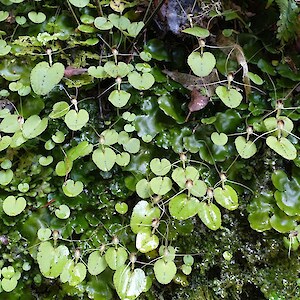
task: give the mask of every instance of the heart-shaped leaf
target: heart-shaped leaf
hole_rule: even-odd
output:
[[[70,107],[68,103],[64,101],[54,103],[52,111],[49,115],[49,117],[53,119],[62,117],[63,116],[68,113]]]
[[[124,265],[128,257],[128,254],[124,248],[119,247],[117,248],[111,247],[109,248],[108,248],[105,254],[105,259],[108,265],[112,270],[116,270]]]
[[[118,64],[113,63],[115,62],[109,61],[105,63],[104,67],[104,71],[110,76],[114,78],[121,77],[125,77],[130,71],[130,70],[127,64],[123,62],[118,62]]]
[[[47,166],[51,164],[53,161],[53,157],[51,156],[46,156],[48,157],[42,156],[39,158],[39,164],[43,166]]]
[[[125,214],[128,210],[128,205],[124,202],[118,202],[117,204],[116,202],[115,209],[119,214]]]
[[[176,219],[181,220],[185,220],[193,216],[198,213],[199,207],[199,201],[197,198],[193,197],[189,197],[185,194],[180,194],[172,199],[169,203],[169,210],[171,215]]]
[[[235,145],[237,150],[239,154],[242,158],[247,159],[253,156],[257,151],[257,149],[255,143],[251,141],[246,141],[246,139],[244,137],[240,136],[235,139]]]
[[[51,233],[51,230],[48,228],[40,228],[38,231],[38,237],[40,241],[46,241],[50,239],[52,231]]]
[[[145,179],[141,179],[136,185],[136,191],[139,197],[144,199],[148,198],[155,193],[151,190],[150,182],[149,182],[144,178]]]
[[[116,157],[117,158],[115,153],[112,149],[108,147],[104,147],[103,149],[101,148],[96,149],[93,153],[92,155],[92,159],[99,169],[103,171],[110,171],[113,167],[116,161]]]
[[[224,145],[228,142],[228,136],[226,134],[222,133],[213,132],[211,135],[211,139],[214,144],[217,145],[223,146]]]
[[[126,30],[130,24],[130,22],[128,18],[124,16],[115,14],[109,14],[108,18],[111,23],[117,28],[121,30]]]
[[[216,89],[216,93],[218,96],[227,107],[231,108],[235,108],[239,106],[242,101],[243,97],[241,93],[240,93],[236,90],[232,88],[228,89],[227,87],[223,86],[218,86]]]
[[[136,248],[142,253],[146,253],[151,251],[157,248],[159,244],[159,239],[154,233],[153,235],[150,228],[145,228],[137,233],[136,240]]]
[[[13,291],[16,287],[18,283],[18,281],[17,276],[13,276],[13,277],[9,279],[5,278],[3,278],[1,283],[2,287],[2,288],[5,292],[9,292],[8,293]]]
[[[211,203],[200,202],[199,207],[198,215],[203,223],[210,229],[212,230],[216,230],[220,228],[221,226],[221,213],[219,209],[215,204]]]
[[[155,158],[150,161],[150,168],[153,173],[158,176],[163,176],[167,174],[171,169],[171,165],[170,161],[164,158],[160,160],[159,158]]]
[[[279,139],[278,139],[274,136],[268,136],[266,140],[266,144],[273,150],[284,158],[288,160],[294,160],[297,156],[297,151],[295,147],[287,138],[283,137],[282,137]]]
[[[123,146],[124,150],[132,154],[136,154],[140,149],[140,140],[136,138],[132,138],[127,141],[129,142],[124,143]]]
[[[46,15],[44,14],[45,13],[32,11],[28,13],[28,18],[34,23],[38,23],[36,24],[43,23],[46,19]]]
[[[70,210],[68,206],[63,204],[64,205],[60,205],[58,209],[55,210],[55,214],[57,218],[61,219],[65,219],[69,218],[70,214]]]
[[[116,289],[117,293],[121,300],[133,300],[137,298],[146,288],[146,281],[147,283],[145,272],[141,269],[137,269],[131,270],[130,266],[123,266],[116,271],[113,277],[113,282]]]
[[[72,130],[75,131],[79,130],[86,125],[89,120],[89,115],[87,111],[83,109],[80,109],[77,113],[76,110],[72,109],[65,115],[65,122],[68,127]]]
[[[68,260],[68,261],[65,265],[63,270],[60,275],[60,279],[63,283],[68,282],[70,286],[75,286],[82,282],[85,279],[86,275],[86,267],[83,263],[79,263],[75,264],[74,261],[70,260]]]
[[[10,115],[6,115],[0,124],[0,131],[6,133],[14,133],[19,130],[20,130],[21,126],[20,119],[18,115],[12,115],[8,114]]]
[[[110,30],[113,26],[113,24],[104,17],[97,17],[96,19],[95,17],[94,23],[95,27],[101,30]],[[91,75],[93,76],[92,73]]]
[[[61,131],[57,131],[54,136],[53,134],[51,138],[52,138],[52,139],[56,144],[63,143],[65,139],[65,134]]]
[[[89,0],[69,0],[70,3],[76,7],[82,8],[88,5],[89,4]]]
[[[15,274],[15,271],[13,266],[9,266],[7,267],[3,267],[1,270],[2,276],[7,279],[8,279],[12,278]]]
[[[104,271],[106,269],[107,265],[106,261],[104,256],[101,255],[100,251],[94,251],[89,255],[88,260],[87,267],[88,265],[88,270],[91,275],[98,275]]]
[[[128,165],[130,161],[130,156],[127,152],[123,152],[118,154],[117,154],[116,158],[116,162],[119,166],[123,166],[123,167]]]
[[[30,80],[32,88],[35,93],[39,95],[45,95],[47,94],[60,82],[64,75],[64,71],[65,69],[63,64],[61,63],[55,63],[50,67],[48,63],[49,62],[40,62],[33,68],[30,74]]]
[[[177,268],[174,262],[169,260],[170,261],[166,261],[163,259],[158,259],[154,264],[154,273],[156,278],[159,283],[164,284],[168,284],[171,282],[177,271]]]
[[[159,219],[160,215],[160,211],[158,207],[155,207],[146,201],[142,200],[137,203],[134,208],[131,217],[130,224],[131,228],[134,233],[137,233],[144,230],[145,228],[149,228],[151,226],[153,219]]]
[[[0,151],[4,150],[9,147],[9,146],[11,142],[11,137],[9,136],[2,136],[4,137],[0,137]]]
[[[26,200],[22,197],[16,198],[13,196],[7,196],[3,203],[3,210],[5,213],[6,214],[10,216],[15,216],[21,213],[26,207]]]
[[[0,173],[0,185],[3,185],[4,186],[9,184],[12,180],[14,175],[12,170],[10,169],[6,170],[1,170]]]
[[[180,167],[176,168],[172,173],[172,178],[181,188],[185,188],[186,186],[187,181],[191,181],[193,182],[199,179],[199,171],[195,168],[191,166],[189,166],[184,169]]]
[[[0,22],[4,21],[5,20],[6,20],[9,15],[9,12],[7,11],[2,11],[1,9],[0,14]]]
[[[201,52],[192,52],[188,57],[188,64],[192,70],[195,75],[202,77],[208,76],[212,71],[216,64],[216,60],[213,54],[209,52],[204,52],[201,56]]]
[[[56,174],[59,176],[64,176],[71,171],[73,165],[73,161],[68,159],[64,160],[66,161],[61,161],[57,163],[55,170]]]
[[[63,191],[64,192],[66,196],[71,197],[75,197],[80,194],[83,190],[83,183],[80,181],[78,181],[74,182],[73,180],[69,179],[64,183],[62,187]]]
[[[128,74],[128,80],[129,82],[135,89],[140,90],[146,90],[150,88],[154,84],[155,80],[153,75],[149,73],[145,73],[139,74],[138,72],[134,71]]]
[[[158,195],[162,196],[168,193],[172,188],[172,180],[168,177],[156,177],[150,180],[150,187],[153,192]]]
[[[134,22],[132,23],[127,27],[128,35],[132,37],[136,37],[142,29],[144,26],[145,25],[143,21],[142,23],[141,21],[139,22]]]
[[[235,210],[238,206],[238,197],[236,191],[230,186],[226,185],[225,184],[224,189],[220,187],[214,189],[214,197],[218,204],[219,204],[223,207],[229,210]]]
[[[43,132],[44,132],[48,125],[48,118],[44,118],[41,120],[39,116],[35,115],[33,115],[27,119],[23,125],[22,130],[23,135],[26,139],[30,139],[34,138],[38,136]]]
[[[115,90],[111,92],[108,98],[108,99],[115,107],[120,108],[125,106],[128,102],[130,98],[131,94],[125,91],[121,90]]]
[[[105,72],[104,67],[100,66],[94,67],[96,66],[92,66],[88,68],[88,74],[96,78],[103,79],[108,77],[108,74]]]
[[[186,185],[189,190],[189,191],[193,196],[198,197],[202,197],[206,194],[207,188],[207,186],[204,181],[198,179],[188,183],[192,185],[191,186],[190,188],[187,183]]]
[[[0,56],[4,56],[6,55],[10,52],[11,48],[11,46],[7,45],[6,41],[1,39],[0,42]]]
[[[274,131],[272,134],[275,136],[277,136],[279,132],[278,125],[281,121],[283,129],[284,130],[280,130],[281,134],[281,136],[285,137],[293,130],[294,126],[293,122],[287,117],[283,116],[281,116],[277,118],[273,117],[270,117],[264,120],[264,124],[268,132],[269,131]],[[275,132],[274,129],[277,129]]]

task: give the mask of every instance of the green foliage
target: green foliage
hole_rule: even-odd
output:
[[[297,66],[300,60],[295,47],[283,47],[298,34],[298,5],[292,1],[276,1],[280,11],[279,21],[272,14],[270,24],[278,24],[277,37],[283,42],[280,46],[264,32],[272,28],[266,19],[266,26],[257,26],[258,20],[248,17],[259,15],[260,9],[245,15],[246,7],[225,10],[216,2],[202,1],[204,6],[186,14],[189,18],[185,24],[180,23],[181,35],[163,41],[156,38],[158,32],[155,8],[148,2],[122,1],[42,1],[2,0],[0,52],[0,153],[1,277],[0,294],[9,299],[36,295],[40,298],[101,299],[155,299],[161,297],[179,299],[184,292],[197,299],[242,299],[251,293],[250,284],[267,299],[299,295],[296,278],[280,254],[294,259],[300,243],[299,214],[299,145],[298,140],[299,106]],[[287,279],[282,278],[281,263]],[[179,3],[170,1],[169,7]]]

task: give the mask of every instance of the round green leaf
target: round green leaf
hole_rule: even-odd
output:
[[[130,98],[131,94],[125,91],[121,90],[115,90],[111,92],[108,98],[108,99],[115,107],[120,108],[125,106],[128,102]]]
[[[76,131],[79,130],[86,125],[89,120],[89,115],[87,111],[83,109],[81,109],[77,112],[74,110],[70,110],[65,116],[65,122],[68,127],[72,130]]]
[[[104,256],[101,255],[100,251],[95,251],[91,253],[88,258],[88,262],[87,264],[88,270],[91,275],[98,275],[104,271],[106,269],[107,265],[106,261]]]
[[[185,194],[180,194],[172,199],[169,203],[169,210],[171,215],[176,219],[181,220],[185,220],[193,216],[198,213],[199,207],[199,201],[197,198],[193,197],[189,197]]]
[[[26,200],[22,197],[15,198],[14,196],[10,196],[6,197],[3,203],[3,210],[5,213],[6,214],[10,216],[15,216],[21,213],[26,207]]]
[[[120,268],[118,268],[113,277],[113,282],[116,289],[118,295],[120,299],[133,300],[137,298],[146,288],[146,282],[147,282],[145,274],[142,269],[137,269],[131,270],[130,266],[123,266]]]
[[[135,89],[140,90],[146,90],[150,88],[154,84],[155,80],[153,75],[149,73],[145,73],[139,74],[138,72],[134,71],[128,74],[128,80],[129,82]]]
[[[238,206],[238,197],[236,192],[231,186],[225,185],[223,190],[221,187],[214,189],[214,197],[218,204],[219,204],[223,207],[229,210],[235,210]]]
[[[124,143],[123,146],[124,150],[132,154],[136,154],[140,149],[140,140],[136,138],[132,138],[127,141],[129,142]]]
[[[158,176],[163,176],[167,174],[171,169],[171,165],[170,161],[164,158],[160,160],[159,158],[155,158],[150,161],[150,168],[153,173]]]
[[[159,239],[154,233],[153,235],[150,228],[145,228],[137,233],[136,238],[136,248],[142,253],[146,253],[151,251],[157,248],[159,244]]]
[[[2,136],[4,137],[0,137],[0,151],[2,151],[9,147],[9,146],[11,142],[11,137],[9,136]]]
[[[4,186],[9,184],[12,180],[14,175],[12,170],[10,169],[6,170],[1,170],[0,173],[0,185],[4,185]]]
[[[46,19],[46,15],[44,14],[45,13],[32,11],[28,13],[28,18],[34,23],[38,23],[36,24],[43,23]]]
[[[195,75],[202,77],[208,76],[212,71],[216,64],[216,60],[213,54],[209,52],[204,52],[201,56],[201,52],[192,52],[188,57],[188,64],[192,70]]]
[[[152,223],[153,219],[159,219],[160,215],[160,211],[158,207],[155,207],[146,201],[142,200],[137,203],[134,208],[131,216],[130,223],[131,228],[134,233],[137,233],[144,230],[146,228],[150,228]]]
[[[1,10],[0,13],[0,22],[4,21],[5,20],[6,20],[9,15],[9,13],[10,12]]]
[[[191,166],[189,166],[184,169],[180,167],[176,168],[172,173],[172,178],[181,188],[185,188],[186,187],[186,183],[189,179],[190,180],[193,182],[199,179],[199,171],[195,168]]]
[[[89,0],[69,0],[70,3],[76,7],[82,8],[88,5],[89,4]]]
[[[232,88],[228,89],[227,87],[223,86],[218,86],[216,89],[216,93],[218,96],[227,107],[231,108],[235,108],[239,106],[243,98],[242,94],[240,93],[236,90]]]
[[[22,130],[22,131],[24,138],[29,139],[30,139],[34,138],[38,136],[43,132],[44,132],[48,125],[48,118],[44,118],[41,120],[39,116],[35,115],[33,115],[27,119],[23,125]]]
[[[2,288],[4,291],[9,293],[9,292],[13,291],[16,287],[18,283],[17,279],[14,277],[13,277],[9,279],[5,278],[3,278],[1,283],[2,287]]]
[[[222,146],[226,144],[228,141],[228,136],[226,134],[222,133],[213,132],[211,135],[211,139],[214,144]]]
[[[236,138],[234,143],[239,154],[242,158],[247,159],[253,156],[257,151],[257,149],[255,143],[251,141],[246,141],[246,139],[244,137],[240,136]]]
[[[297,156],[297,151],[295,147],[287,138],[283,137],[282,137],[279,139],[278,139],[274,136],[268,136],[266,140],[266,144],[273,150],[284,158],[288,160],[294,160]]]
[[[128,165],[130,161],[130,156],[127,152],[123,152],[116,155],[116,162],[119,166],[123,166],[123,167]]]
[[[99,169],[103,171],[110,171],[113,167],[116,161],[117,156],[116,155],[114,151],[111,148],[105,147],[103,149],[99,148],[94,151],[92,155],[92,159]]]
[[[118,213],[122,214],[125,214],[128,210],[128,205],[124,202],[119,202],[115,204],[115,209]]]
[[[57,218],[61,219],[65,219],[69,218],[70,214],[70,210],[68,206],[63,204],[64,205],[60,205],[58,209],[55,210],[55,214]]]
[[[111,248],[108,248],[105,254],[105,259],[108,265],[111,269],[116,270],[124,265],[128,257],[128,254],[124,248],[118,247],[117,249],[113,247],[109,247]]]
[[[51,235],[51,230],[48,228],[40,228],[37,233],[38,237],[40,241],[46,241],[50,239]]]
[[[54,103],[52,111],[49,115],[49,117],[53,119],[62,117],[63,116],[68,113],[70,107],[68,103],[64,101]]]
[[[152,194],[153,196],[153,191],[151,189],[150,182],[149,182],[145,179],[141,179],[136,185],[136,191],[139,197],[144,199],[149,198]]]
[[[83,190],[83,183],[80,181],[78,181],[74,182],[73,180],[69,179],[64,183],[62,187],[63,191],[64,192],[66,196],[71,197],[75,197],[80,194]]]
[[[173,278],[176,274],[177,270],[177,268],[174,262],[172,261],[166,261],[162,259],[158,259],[154,264],[154,273],[156,278],[159,283],[164,284],[168,284],[171,282]]]
[[[40,62],[33,68],[30,74],[30,80],[32,88],[35,93],[39,95],[45,95],[47,94],[60,82],[64,75],[64,71],[65,69],[63,64],[58,62],[59,63],[55,63],[51,66],[50,67],[48,62]]]
[[[203,223],[210,229],[212,230],[216,230],[220,228],[221,226],[221,213],[219,209],[215,204],[211,203],[200,202],[199,207],[198,215]]]
[[[150,180],[150,187],[154,194],[160,195],[162,196],[168,193],[172,188],[172,180],[168,177],[156,177]]]
[[[99,29],[100,30],[110,30],[113,26],[113,24],[104,17],[97,17],[96,19],[95,17],[94,23],[95,27]]]

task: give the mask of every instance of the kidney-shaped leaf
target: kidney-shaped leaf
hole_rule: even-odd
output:
[[[154,270],[155,276],[159,283],[163,284],[167,284],[171,282],[177,271],[177,268],[174,262],[169,260],[170,261],[166,261],[163,259],[158,259],[154,264]]]
[[[213,54],[209,52],[204,52],[201,56],[200,52],[192,52],[188,57],[188,64],[192,70],[195,75],[202,77],[208,76],[212,71],[216,64],[216,60]]]
[[[199,207],[199,201],[197,198],[193,197],[189,197],[185,194],[180,194],[172,199],[169,204],[169,210],[171,215],[176,219],[181,220],[185,220],[193,216],[198,213]]]
[[[109,248],[108,248],[105,254],[105,259],[108,265],[111,269],[116,270],[120,267],[124,265],[128,257],[126,250],[120,247],[117,248],[111,247]]]
[[[88,258],[88,265],[87,263],[89,273],[92,275],[98,275],[103,272],[106,268],[107,267],[107,263],[104,256],[101,255],[100,251],[95,251],[91,253]]]
[[[92,159],[99,169],[103,171],[107,171],[111,170],[115,163],[117,158],[115,153],[112,149],[108,147],[104,147],[103,149],[99,148],[94,151],[92,155]]]

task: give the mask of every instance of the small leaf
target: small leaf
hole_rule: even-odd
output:
[[[89,120],[89,115],[87,111],[83,109],[81,109],[77,112],[74,110],[70,110],[65,116],[65,122],[68,127],[72,130],[76,131],[79,130],[86,125]]]
[[[156,177],[151,179],[150,184],[151,190],[156,194],[162,196],[168,193],[172,188],[172,180],[168,177]]]
[[[124,248],[118,247],[117,249],[113,247],[109,247],[111,248],[108,248],[105,254],[105,259],[108,265],[111,269],[116,270],[124,265],[128,257],[128,254]]]
[[[21,213],[26,207],[26,200],[22,197],[15,198],[14,196],[7,196],[3,203],[3,210],[7,215],[11,216],[15,216]]]
[[[44,132],[48,125],[48,118],[43,118],[42,121],[40,117],[36,115],[33,115],[27,119],[23,125],[22,130],[23,135],[26,139],[30,139],[34,138],[38,136],[43,132]]]
[[[70,3],[76,7],[82,8],[88,5],[89,4],[89,0],[69,0]]]
[[[80,181],[78,181],[74,182],[74,181],[69,179],[64,183],[62,188],[66,196],[71,197],[75,197],[80,194],[83,190],[83,183]]]
[[[52,231],[51,233],[51,230],[48,228],[40,228],[38,231],[38,237],[40,241],[46,241],[50,239]]]
[[[295,147],[287,138],[283,137],[282,137],[279,139],[273,136],[269,136],[266,140],[267,145],[273,150],[284,158],[288,160],[294,160],[297,156],[297,151]]]
[[[12,170],[10,169],[6,170],[1,170],[0,173],[0,185],[3,185],[4,186],[9,184],[12,180],[14,175]]]
[[[198,214],[201,220],[208,228],[212,230],[216,230],[220,228],[221,226],[221,213],[219,209],[215,204],[211,203],[209,203],[201,202],[199,205],[199,209]]]
[[[145,228],[137,233],[136,238],[136,248],[142,253],[146,253],[151,251],[157,248],[159,244],[159,239],[156,235],[151,233],[151,229],[149,228]]]
[[[51,66],[50,67],[48,62],[40,62],[33,68],[30,74],[30,80],[32,88],[35,93],[39,95],[45,95],[47,94],[60,82],[64,75],[64,65],[61,63],[55,63]]]
[[[153,84],[154,84],[155,80],[153,75],[149,73],[145,73],[139,74],[138,72],[134,71],[128,74],[128,80],[129,82],[135,89],[140,90],[145,90],[150,89]]]
[[[150,182],[148,182],[145,178],[138,181],[138,183],[136,185],[136,191],[139,197],[144,199],[149,198],[152,194],[153,196],[153,191],[151,189]]]
[[[222,133],[213,132],[211,135],[211,139],[214,144],[217,145],[223,146],[224,145],[228,142],[228,138],[226,134]]]
[[[193,197],[189,197],[185,194],[180,194],[172,199],[169,203],[169,210],[171,215],[176,219],[181,220],[185,220],[197,214],[199,207],[199,201],[197,198]]]
[[[252,82],[258,85],[262,85],[263,83],[263,79],[258,75],[251,72],[248,72],[248,76]]]
[[[154,264],[154,273],[156,278],[159,283],[164,284],[168,284],[171,282],[177,271],[177,269],[175,263],[172,261],[166,261],[162,259],[158,259]]]
[[[64,205],[60,205],[58,209],[55,210],[55,214],[57,218],[62,219],[68,219],[70,215],[70,210],[68,206],[63,204]]]
[[[120,108],[124,107],[128,102],[130,98],[131,94],[125,91],[121,90],[115,90],[111,92],[108,98],[108,99],[115,107]]]
[[[141,269],[137,269],[131,270],[130,266],[123,266],[120,268],[118,268],[113,277],[113,282],[117,292],[118,296],[123,300],[133,300],[137,298],[146,288],[146,281],[147,283],[145,272]]]
[[[92,159],[99,169],[103,171],[110,171],[113,167],[116,161],[116,157],[117,159],[115,152],[111,149],[107,147],[102,148],[104,149],[99,148],[94,151],[92,155]]]
[[[214,189],[214,197],[218,204],[219,204],[223,207],[229,210],[235,210],[238,206],[238,197],[236,192],[231,186],[225,185],[223,190],[221,187]]]
[[[198,52],[192,52],[188,57],[188,64],[192,70],[195,75],[202,77],[208,76],[212,71],[216,64],[216,60],[213,54],[209,52],[204,52],[202,55]]]
[[[155,158],[150,161],[150,168],[153,173],[158,176],[163,176],[167,174],[171,169],[171,165],[170,161],[164,158],[160,160],[159,158]]]
[[[196,37],[203,38],[201,39],[208,37],[210,34],[210,32],[205,28],[200,27],[196,26],[193,27],[184,29],[184,30],[181,31],[184,33],[186,33],[192,35]]]
[[[28,18],[34,23],[38,23],[36,24],[43,23],[46,19],[46,15],[44,14],[45,13],[32,11],[28,13]]]
[[[98,275],[104,271],[106,269],[107,265],[106,261],[104,256],[101,255],[100,251],[94,251],[89,255],[88,260],[87,267],[88,265],[88,270],[91,275]]]
[[[239,106],[243,98],[243,96],[236,90],[232,88],[228,89],[227,87],[223,86],[218,86],[216,89],[216,93],[218,96],[227,107],[231,108],[235,108]]]
[[[118,154],[117,154],[116,158],[116,162],[119,166],[123,166],[123,167],[128,165],[130,161],[130,156],[127,152],[123,152]]]
[[[42,156],[39,158],[39,164],[43,166],[47,166],[51,164],[53,161],[53,157],[51,156],[46,156],[48,157]]]
[[[69,109],[69,104],[67,102],[63,101],[54,103],[52,111],[49,115],[49,117],[53,119],[62,117],[63,116],[68,113]]]
[[[247,159],[253,156],[257,151],[257,149],[255,143],[251,141],[246,141],[246,139],[244,137],[240,136],[236,138],[234,143],[239,154],[242,158]]]

